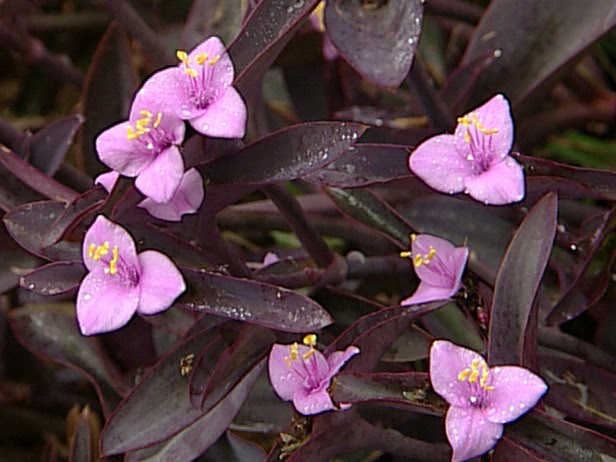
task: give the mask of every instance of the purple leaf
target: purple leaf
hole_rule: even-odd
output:
[[[496,49],[501,49],[501,57],[480,74],[470,98],[470,106],[479,103],[497,92],[502,92],[510,98],[515,107],[532,101],[542,88],[555,81],[555,74],[563,68],[616,25],[616,4],[610,0],[601,0],[588,4],[576,2],[562,3],[549,0],[526,0],[519,2],[496,0],[491,3],[474,32],[462,61],[463,66]]]
[[[529,330],[533,330],[531,310],[541,279],[549,258],[556,230],[557,208],[557,196],[551,193],[537,203],[522,222],[515,234],[505,254],[496,279],[489,330],[488,356],[490,365],[509,364],[529,364],[525,350],[527,345],[537,347],[531,344],[525,344]]]
[[[129,452],[126,456],[126,462],[133,462],[147,460],[162,460],[170,462],[181,462],[197,458],[225,432],[247,397],[263,368],[265,362],[263,361],[251,369],[229,392],[225,397],[208,412],[192,424],[162,443],[134,452]]]
[[[382,2],[374,4],[348,1],[338,2],[326,2],[325,19],[326,30],[334,45],[358,72],[369,81],[384,86],[394,88],[398,87],[406,77],[409,72],[421,30],[424,5],[423,0],[409,0],[402,2]]]
[[[88,70],[82,98],[83,110],[86,120],[83,127],[80,139],[81,149],[81,156],[77,161],[85,171],[92,175],[100,173],[107,169],[98,159],[92,140],[104,129],[128,116],[131,101],[138,82],[132,62],[132,58],[126,34],[118,23],[112,22],[99,43]]]
[[[277,183],[301,177],[323,167],[337,158],[364,133],[367,127],[361,124],[337,122],[315,122],[295,125],[278,131],[247,146],[238,152],[218,159],[204,166],[200,169],[205,181],[212,185],[229,184],[256,184],[260,185]]]
[[[198,271],[185,270],[184,274],[189,288],[186,294],[178,300],[175,306],[188,309],[201,311],[266,327],[276,330],[288,332],[309,332],[318,330],[332,323],[332,318],[321,306],[309,298],[284,288],[237,278]]]
[[[55,121],[45,126],[28,139],[28,153],[27,160],[34,166],[50,177],[54,176],[62,164],[77,131],[83,123],[85,119],[81,114],[75,114]]]
[[[73,304],[35,304],[22,307],[11,311],[9,317],[10,323],[13,331],[21,343],[32,352],[36,354],[77,370],[93,385],[100,399],[104,412],[108,413],[107,404],[113,405],[116,397],[108,385],[115,387],[118,391],[123,392],[127,389],[126,384],[121,378],[118,371],[113,368],[110,361],[102,354],[98,338],[90,338],[80,335],[77,328]]]
[[[308,175],[303,179],[316,184],[341,188],[354,188],[389,182],[414,176],[408,170],[408,158],[409,148],[397,145],[377,144],[358,144],[351,147],[341,156],[326,166]]]
[[[336,402],[353,403],[360,403],[369,402],[375,404],[381,404],[424,414],[441,416],[445,413],[446,405],[430,388],[430,382],[428,374],[424,372],[386,373],[356,373],[342,372],[334,379],[332,396]]]
[[[74,261],[81,261],[81,254],[80,243],[74,242],[61,241],[49,247],[44,247],[42,243],[48,230],[50,230],[55,221],[64,213],[66,207],[63,203],[52,201],[42,201],[22,205],[13,209],[4,215],[3,220],[7,230],[13,239],[21,246],[30,252],[45,259],[55,261],[59,260]]]
[[[77,288],[85,273],[85,269],[82,263],[78,262],[53,262],[45,265],[34,270],[23,276],[20,280],[20,286],[39,294],[51,296],[68,292]]]
[[[94,462],[94,454],[97,450],[95,438],[88,418],[91,414],[86,408],[83,412],[77,414],[76,419],[77,420],[72,428],[72,436],[69,442],[69,462]]]
[[[593,246],[575,279],[547,317],[546,322],[550,325],[560,324],[579,315],[589,308],[603,296],[611,280],[610,271],[616,258],[616,235],[614,231],[616,227],[616,207],[604,215],[602,224],[596,232],[593,241]]]
[[[194,406],[191,400],[189,383],[192,370],[194,357],[222,342],[218,329],[211,329],[198,332],[179,343],[150,369],[131,393],[115,410],[105,426],[101,435],[101,451],[104,456],[132,451],[163,442],[194,423],[204,414],[198,406]],[[157,403],[156,407],[151,405]]]

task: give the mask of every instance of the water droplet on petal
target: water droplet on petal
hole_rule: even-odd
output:
[[[466,158],[468,158],[466,159],[470,161],[474,160],[474,156],[472,154],[468,154]]]
[[[202,131],[205,132],[209,129],[209,125],[208,124],[204,124],[202,127]]]
[[[89,294],[85,294],[84,293],[83,298],[85,301],[89,301],[91,299],[91,295]]]

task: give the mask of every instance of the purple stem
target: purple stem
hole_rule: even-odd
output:
[[[334,260],[335,256],[323,240],[313,224],[308,220],[296,198],[293,196],[281,186],[277,185],[272,185],[264,188],[264,191],[283,215],[291,228],[306,250],[319,267],[328,267]]]

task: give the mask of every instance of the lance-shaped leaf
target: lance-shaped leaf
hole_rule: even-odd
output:
[[[537,203],[522,222],[515,234],[506,252],[497,275],[490,319],[488,351],[489,363],[493,365],[506,364],[529,364],[525,354],[525,341],[531,342],[526,336],[531,328],[531,310],[541,279],[549,258],[556,230],[557,210],[557,198],[555,194],[550,193]]]
[[[203,354],[212,348],[216,348],[225,343],[217,329],[209,329],[195,334],[185,339],[158,361],[126,399],[118,406],[104,428],[101,437],[101,447],[103,455],[119,454],[144,448],[164,441],[191,425],[204,415],[201,409],[191,401],[190,381],[195,357]]]
[[[332,323],[332,319],[325,309],[309,298],[284,288],[238,278],[191,270],[183,271],[188,287],[186,294],[179,299],[175,306],[188,309],[201,311],[270,328],[275,330],[298,333],[316,331]]]
[[[114,387],[121,392],[125,392],[126,384],[120,378],[119,373],[104,356],[97,338],[85,337],[79,334],[76,324],[73,304],[57,304],[40,304],[26,305],[10,312],[9,318],[13,332],[24,346],[37,355],[50,359],[61,364],[75,369],[84,375],[86,379],[92,383],[100,399],[105,413],[109,411],[107,406],[115,404],[116,396],[110,387]]]
[[[616,173],[608,171],[571,166],[548,160],[535,157],[527,156],[517,153],[512,153],[512,156],[516,158],[523,164],[530,180],[533,176],[546,177],[555,177],[573,182],[580,185],[589,190],[593,197],[616,201]],[[529,185],[529,193],[532,191]],[[552,189],[555,185],[551,184]]]
[[[104,129],[128,116],[131,101],[137,85],[137,77],[133,67],[131,55],[126,34],[118,24],[114,22],[109,27],[99,43],[87,73],[86,80],[82,97],[83,111],[86,118],[80,137],[81,155],[78,159],[80,166],[91,175],[97,174],[107,169],[98,159],[93,141],[100,132]]]
[[[53,262],[36,269],[23,276],[20,280],[20,286],[43,295],[55,295],[62,294],[77,288],[86,272],[83,264],[79,262]]]
[[[603,222],[595,234],[597,236],[590,254],[583,265],[575,280],[566,291],[547,318],[547,324],[552,325],[562,323],[579,315],[599,300],[604,293],[610,281],[610,271],[616,258],[616,235],[614,231],[616,227],[616,207],[609,212],[605,214]]]
[[[261,2],[253,9],[236,38],[229,46],[229,52],[234,63],[236,79],[234,83],[242,94],[246,95],[246,90],[265,73],[302,23],[302,19],[306,17],[319,1],[317,0],[298,1],[294,0],[273,0],[266,2]]]
[[[78,196],[77,192],[50,177],[23,159],[4,145],[0,145],[0,165],[10,171],[15,177],[35,191],[50,199],[65,202],[69,202],[73,200]]]
[[[444,414],[446,406],[442,399],[431,390],[430,381],[428,373],[419,372],[399,373],[354,373],[342,372],[334,379],[332,397],[336,402],[353,403],[371,402],[371,403],[387,405],[420,413],[440,416]]]
[[[409,234],[414,231],[394,209],[373,193],[365,189],[350,190],[334,188],[324,188],[324,190],[336,205],[346,214],[352,218],[378,231],[397,245],[402,248],[407,248]]]
[[[63,162],[66,155],[71,145],[76,132],[85,120],[81,114],[75,114],[55,121],[45,126],[28,139],[28,161],[34,166],[50,177],[55,175]]]
[[[347,149],[345,153],[333,162],[309,175],[305,179],[316,184],[341,188],[350,188],[361,187],[388,182],[399,179],[413,176],[408,169],[408,157],[409,149],[403,146],[382,144],[358,144]]]
[[[256,184],[261,185],[277,183],[298,178],[308,174],[323,167],[337,158],[364,133],[367,127],[361,124],[338,122],[316,122],[300,124],[282,129],[247,146],[238,152],[218,159],[204,166],[201,170],[204,181],[211,185],[228,184]]]
[[[195,459],[214,443],[226,430],[239,410],[262,370],[265,362],[261,361],[248,372],[229,392],[220,402],[198,420],[175,435],[163,442],[153,446],[133,452],[127,453],[126,462],[149,461],[185,461]]]
[[[424,5],[423,0],[409,0],[401,2],[379,2],[373,3],[349,1],[335,2],[327,2],[325,12],[325,24],[328,35],[336,47],[358,72],[368,80],[387,87],[398,87],[408,74],[421,30]]]
[[[550,385],[550,392],[545,399],[547,404],[577,421],[586,422],[612,429],[616,429],[616,403],[613,398],[613,394],[616,389],[616,374],[586,363],[580,359],[549,350],[541,351],[539,356],[542,374]]]
[[[616,444],[614,440],[583,428],[577,427],[573,424],[537,411],[534,411],[516,423],[509,425],[503,439],[512,445],[497,445],[494,456],[495,460],[516,461],[522,460],[559,461],[584,462],[585,461],[604,460],[616,452]],[[509,456],[523,455],[523,459],[516,459]],[[510,454],[506,454],[513,445],[514,451]]]
[[[532,99],[542,87],[554,81],[555,74],[616,25],[616,4],[610,0],[598,0],[590,3],[570,2],[554,2],[550,0],[527,0],[515,2],[507,0],[496,0],[491,3],[474,32],[462,61],[464,65],[496,49],[502,50],[501,57],[482,73],[477,80],[471,98],[470,105],[477,104],[499,91],[506,94],[515,106]]]
[[[46,233],[65,210],[65,204],[53,201],[41,201],[27,204],[14,208],[3,216],[3,221],[7,230],[13,239],[26,250],[36,255],[49,260],[81,261],[81,243],[62,241],[48,247],[43,247],[43,241]]]

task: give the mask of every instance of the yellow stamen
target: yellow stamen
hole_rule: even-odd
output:
[[[112,258],[109,263],[109,273],[113,275],[117,273],[117,264],[119,257],[119,250],[117,245],[115,245],[112,250]]]
[[[412,243],[413,242],[416,240],[417,236],[415,233],[411,233],[409,236],[409,237]]]
[[[156,119],[153,124],[153,127],[156,128],[159,126],[162,118],[162,113],[158,111]]]
[[[315,352],[316,350],[313,348],[312,348],[301,356],[305,360],[312,356]]]
[[[466,143],[471,143],[471,136],[469,131],[469,127],[471,124],[475,126],[478,131],[486,135],[492,135],[498,133],[499,129],[489,129],[483,126],[475,113],[471,113],[465,116],[457,118],[458,123],[462,125],[466,128],[466,132],[464,134],[464,139]]]
[[[188,55],[185,51],[181,50],[178,50],[176,53],[176,57],[182,62],[185,64],[189,64],[190,62],[189,58],[188,60]]]
[[[144,118],[148,118],[148,119],[152,117],[153,115],[150,111],[146,110],[141,110],[140,113],[140,115],[144,116]]]
[[[202,65],[207,61],[208,57],[207,53],[202,53],[196,56],[196,60],[197,64]]]
[[[402,258],[410,258],[412,254],[410,251],[403,251],[398,255]]]
[[[190,68],[186,68],[185,67],[184,72],[191,77],[196,78],[198,74],[194,69]]]
[[[293,361],[297,360],[298,356],[298,345],[296,341],[292,346],[291,344],[290,353],[290,360]]]
[[[106,241],[101,245],[99,246],[94,250],[94,254],[92,258],[96,261],[100,260],[101,256],[107,255],[108,253],[109,243],[110,242]]]
[[[416,254],[413,259],[414,266],[417,268],[418,268],[424,263],[423,258],[420,254]]]
[[[134,139],[138,138],[140,135],[139,133],[135,132],[135,130],[130,126],[131,125],[127,126],[127,139],[131,140]]]
[[[317,343],[317,335],[315,334],[309,334],[304,337],[303,340],[304,345],[315,347]]]
[[[466,380],[470,374],[470,369],[467,368],[467,369],[462,370],[458,375],[458,380],[461,381],[466,381]]]
[[[498,133],[499,129],[488,129],[483,126],[474,113],[470,113],[472,123],[476,126],[479,131],[487,135],[492,135]]]
[[[477,359],[476,359],[471,362],[471,367],[463,370],[459,373],[457,377],[459,381],[467,381],[470,383],[475,383],[479,377],[479,385],[483,388],[488,391],[494,390],[494,386],[486,385],[489,378],[489,368],[485,362]]]
[[[88,256],[91,258],[93,258],[96,250],[96,245],[93,243],[89,245],[88,252]]]
[[[220,55],[216,55],[208,61],[208,64],[213,65],[217,63],[220,58]]]

